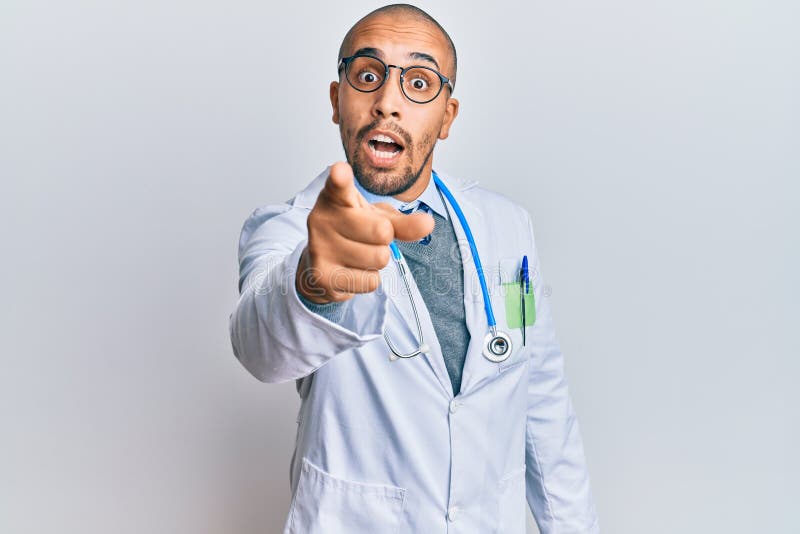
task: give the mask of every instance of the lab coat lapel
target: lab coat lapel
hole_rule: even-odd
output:
[[[417,329],[412,307],[398,266],[393,259],[381,272],[382,284],[381,290],[387,294],[389,303],[394,313],[390,309],[385,327],[391,340],[398,350],[402,352],[408,352],[417,348],[419,343]],[[413,276],[409,269],[407,276],[419,317],[425,343],[430,348],[429,352],[411,359],[423,358],[434,373],[446,394],[452,397],[452,385],[445,366],[440,344],[435,332],[426,304],[419,291]],[[400,365],[411,363],[405,359],[398,359],[393,363]],[[392,354],[387,345],[387,354]]]
[[[488,331],[488,324],[483,302],[483,298],[476,266],[473,260],[466,233],[450,203],[447,204],[457,238],[462,260],[464,276],[464,302],[466,322],[470,337],[462,378],[461,391],[468,391],[484,378],[497,372],[496,364],[483,357],[482,352],[483,341]],[[440,174],[440,178],[449,189],[461,208],[468,223],[483,265],[483,269],[488,283],[490,282],[491,270],[486,263],[489,256],[489,226],[480,209],[468,199],[464,192],[471,184],[460,184]]]

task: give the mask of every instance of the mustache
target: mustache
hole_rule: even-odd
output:
[[[379,129],[389,131],[398,135],[403,139],[406,149],[410,149],[412,146],[412,139],[409,133],[394,123],[382,124],[380,120],[376,120],[359,130],[356,137],[358,143],[360,144],[363,139],[367,134],[369,132],[374,129]]]

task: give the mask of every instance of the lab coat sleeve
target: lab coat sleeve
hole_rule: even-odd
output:
[[[590,487],[590,481],[577,419],[568,390],[561,349],[557,340],[547,293],[543,281],[531,223],[528,215],[532,261],[530,266],[536,309],[535,323],[528,331],[527,341],[531,348],[531,362],[529,368],[527,419],[526,428],[526,495],[541,534],[595,534],[600,532]]]
[[[349,349],[356,348],[381,336],[386,315],[387,297],[382,291],[357,295],[348,301],[340,321],[336,323],[312,311],[301,302],[296,290],[295,277],[300,256],[307,243],[306,221],[309,210],[288,205],[282,206],[269,206],[255,211],[244,224],[240,238],[239,251],[240,276],[239,283],[240,296],[231,316],[229,326],[233,352],[246,369],[261,381],[275,383],[299,379],[309,375],[337,355]]]

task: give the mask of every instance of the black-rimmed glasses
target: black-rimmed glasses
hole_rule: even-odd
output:
[[[430,102],[438,96],[444,86],[447,85],[452,93],[453,86],[449,79],[434,69],[423,66],[414,66],[402,67],[395,65],[388,65],[378,58],[370,55],[356,55],[340,59],[338,70],[345,69],[345,76],[349,84],[358,91],[367,93],[377,91],[389,76],[389,68],[395,68],[400,69],[400,83],[401,89],[405,96],[413,102],[422,104]]]

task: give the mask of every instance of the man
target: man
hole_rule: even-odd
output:
[[[377,9],[357,22],[344,38],[339,54],[339,78],[329,86],[334,123],[338,124],[347,162],[332,165],[288,203],[260,208],[245,222],[240,241],[240,299],[230,319],[234,353],[250,372],[265,383],[295,380],[302,400],[290,479],[293,498],[286,524],[288,533],[492,532],[525,533],[525,497],[543,534],[599,533],[579,431],[563,371],[563,363],[540,273],[530,218],[523,208],[502,196],[433,170],[433,152],[437,139],[446,139],[460,106],[452,94],[456,77],[456,51],[449,36],[427,13],[406,4]],[[392,260],[389,246],[394,240],[404,260]],[[529,259],[530,287],[525,289],[523,263]],[[482,264],[486,287],[481,291],[479,260]],[[507,338],[493,338],[494,331],[507,333]],[[405,271],[413,307],[403,281]]]

